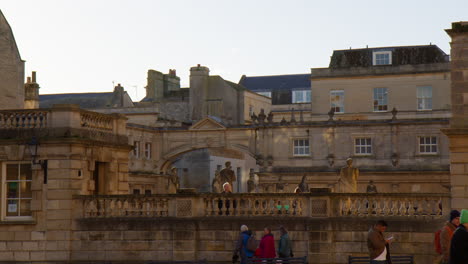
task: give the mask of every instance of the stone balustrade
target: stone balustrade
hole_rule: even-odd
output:
[[[29,140],[33,135],[41,140],[48,137],[53,138],[59,137],[80,138],[86,138],[96,141],[115,142],[121,144],[128,144],[126,132],[126,118],[118,114],[105,114],[83,110],[76,105],[66,104],[54,105],[51,109],[0,110],[0,139],[24,139]]]
[[[9,110],[5,111],[0,111],[0,129],[24,129],[39,128],[43,128],[48,126],[48,119],[50,111],[46,110]]]
[[[77,196],[74,198],[79,204],[81,200],[82,218],[138,217],[215,217],[219,218],[238,217],[310,217],[314,218],[327,217],[383,217],[442,218],[450,212],[449,194],[405,194],[401,193],[395,194],[340,194],[336,193],[326,194],[277,194],[271,193],[253,194],[238,194],[191,194],[147,195]]]

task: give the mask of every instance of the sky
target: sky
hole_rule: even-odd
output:
[[[209,67],[211,75],[219,75],[226,79],[237,83],[242,75],[252,76],[309,73],[311,68],[327,67],[333,50],[355,48],[436,44],[448,54],[450,39],[443,29],[451,28],[451,22],[468,20],[468,0],[404,0],[385,1],[373,0],[338,1],[294,0],[160,0],[0,0],[0,8],[12,28],[22,59],[26,61],[26,76],[30,76],[31,71],[36,71],[41,94],[63,93],[110,92],[120,82],[135,102],[144,98],[147,70],[152,69],[166,73],[171,69],[176,69],[183,87],[188,87],[190,67],[200,64]]]

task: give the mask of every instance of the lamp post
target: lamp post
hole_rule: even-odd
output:
[[[48,164],[47,160],[38,160],[38,152],[39,142],[35,136],[34,136],[30,139],[32,140],[26,144],[28,144],[28,148],[32,159],[31,161],[33,165],[41,165],[39,166],[43,169],[44,175],[44,184],[47,184],[47,170]]]

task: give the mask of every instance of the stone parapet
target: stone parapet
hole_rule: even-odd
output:
[[[405,219],[409,218],[424,219],[440,219],[448,215],[450,209],[449,194],[410,194],[404,193],[356,194],[333,193],[331,194],[203,194],[171,195],[143,195],[139,196],[131,195],[75,196],[76,207],[81,209],[82,213],[81,218],[192,218],[268,217],[295,218],[353,217],[372,218],[388,217]]]

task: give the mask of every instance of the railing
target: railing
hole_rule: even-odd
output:
[[[374,194],[376,195],[362,196],[339,196],[337,201],[338,203],[338,216],[356,216],[360,217],[373,216],[400,216],[404,217],[419,216],[441,216],[448,205],[447,203],[444,207],[445,197],[434,195],[414,195],[407,197],[399,195],[398,196],[392,195]]]
[[[0,129],[17,129],[38,128],[42,128],[47,127],[48,121],[49,111],[39,110],[17,110],[13,111],[0,111]]]
[[[80,124],[82,128],[86,128],[104,131],[107,132],[112,132],[113,128],[113,124],[114,118],[111,116],[104,114],[94,112],[82,111],[80,113]]]
[[[83,216],[86,218],[96,218],[119,217],[163,217],[168,216],[168,199],[155,197],[141,197],[125,195],[126,196],[117,196],[109,197],[105,196],[101,197],[88,197],[83,199]]]
[[[81,196],[76,196],[75,200],[82,206],[82,218],[143,217],[209,217],[218,218],[241,217],[289,217],[293,218],[302,217],[386,217],[441,218],[446,216],[450,210],[449,194],[341,194],[335,193],[323,195],[307,194],[239,194],[206,194],[138,195]]]

